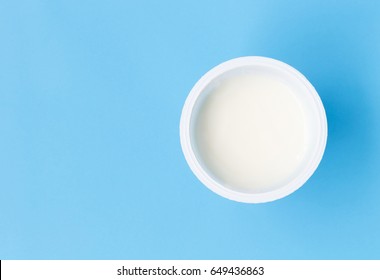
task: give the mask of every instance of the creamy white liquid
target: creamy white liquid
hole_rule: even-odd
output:
[[[271,190],[290,181],[295,175],[299,169],[305,156],[307,145],[305,125],[305,115],[302,105],[291,88],[277,79],[269,76],[252,74],[245,74],[226,79],[213,89],[200,105],[197,116],[194,121],[194,132],[195,148],[200,161],[216,180],[233,189],[253,193]]]

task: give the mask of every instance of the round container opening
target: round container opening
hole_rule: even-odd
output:
[[[272,59],[261,57],[243,57],[228,61],[212,69],[201,78],[191,91],[185,104],[181,120],[181,143],[186,158],[195,175],[209,188],[220,195],[237,201],[254,203],[274,200],[288,195],[303,185],[316,169],[323,155],[327,134],[327,124],[324,109],[319,97],[315,90],[302,74],[287,64]]]

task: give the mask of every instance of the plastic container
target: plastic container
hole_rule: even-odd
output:
[[[280,199],[292,193],[303,185],[311,176],[319,165],[325,149],[327,138],[327,122],[324,108],[319,96],[313,86],[302,74],[292,67],[280,61],[264,57],[252,56],[233,59],[216,66],[204,75],[195,85],[190,92],[183,108],[180,124],[180,137],[182,149],[188,164],[193,172],[204,185],[217,194],[232,200],[248,203],[261,203]],[[230,83],[231,79],[243,90],[256,92],[262,96],[256,102],[269,98],[269,94],[279,94],[279,99],[273,98],[273,106],[281,106],[271,108],[271,102],[263,112],[265,127],[260,129],[250,131],[250,118],[255,115],[255,106],[251,110],[247,102],[249,118],[245,121],[249,131],[248,137],[256,137],[252,133],[257,133],[257,139],[262,138],[264,132],[270,131],[266,142],[275,143],[273,147],[256,147],[258,145],[265,145],[266,141],[259,142],[251,141],[255,147],[247,147],[247,154],[242,153],[244,160],[241,166],[234,164],[230,162],[239,162],[234,153],[239,147],[239,136],[230,135],[239,123],[230,126],[231,133],[225,135],[237,142],[227,146],[233,149],[225,156],[216,152],[224,153],[225,148],[215,148],[223,144],[225,139],[218,140],[218,134],[208,135],[213,129],[200,130],[201,122],[205,120],[203,116],[211,97],[215,100],[222,97],[218,90],[225,95],[224,85]],[[282,143],[282,135],[291,147],[297,150],[298,146],[291,142],[294,137],[293,130],[289,130],[287,135],[277,133],[286,129],[281,126],[281,118],[287,119],[286,113],[293,114],[295,110],[282,111],[281,98],[284,96],[280,89],[286,89],[296,105],[302,113],[302,121],[290,115],[289,120],[293,119],[302,130],[300,136],[300,140],[303,146],[302,151],[302,158],[298,155],[288,155],[289,159],[301,158],[294,169],[287,175],[281,169],[281,165],[277,161],[276,155],[265,156],[265,153],[255,159],[248,156],[259,154],[266,149],[278,149],[278,154],[291,153],[287,151],[281,151]],[[221,115],[220,122],[214,115],[211,124],[222,128],[214,130],[218,133],[229,125],[225,123],[230,117]],[[262,188],[259,181],[254,181],[256,173],[263,183],[272,180],[264,174],[276,178],[276,171],[284,177]],[[202,149],[197,141],[204,136],[207,142],[209,138],[216,142]],[[282,112],[283,116],[273,116],[277,123],[272,127],[267,112],[272,110],[276,115],[277,111]],[[235,103],[232,94],[228,93],[231,99],[222,106],[229,106]],[[254,121],[256,126],[261,126],[260,113]],[[223,169],[223,159],[227,165],[231,164],[231,170]],[[211,166],[213,155],[218,169]],[[240,178],[238,174],[241,170],[245,170],[245,175]],[[255,89],[255,80],[258,76],[257,85],[261,88]],[[270,170],[271,166],[279,166],[275,171]],[[257,168],[250,173],[250,166],[256,166]],[[236,107],[231,109],[235,110],[235,115],[240,111]],[[228,161],[228,154],[232,154],[232,160]],[[248,85],[251,89],[244,89],[244,84]],[[262,169],[266,163],[269,170]],[[251,144],[245,139],[240,139],[245,143]],[[267,162],[269,157],[272,161],[272,165]],[[288,127],[292,128],[294,124],[290,122]],[[261,166],[261,158],[266,160]],[[226,175],[223,170],[232,173]],[[250,181],[254,182],[250,189]],[[230,112],[227,107],[225,114]],[[251,76],[253,82],[249,85]],[[278,139],[274,135],[281,135]],[[207,156],[206,153],[214,149]],[[288,168],[288,164],[282,166]],[[278,161],[282,160],[279,155]]]

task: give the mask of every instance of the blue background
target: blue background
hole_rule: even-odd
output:
[[[32,1],[0,0],[0,259],[380,259],[380,3],[376,1],[144,1],[62,1]],[[190,171],[182,154],[179,139],[179,123],[182,107],[189,91],[198,79],[212,67],[228,59],[247,55],[261,55],[281,60],[300,70],[315,86],[325,104],[329,125],[329,138],[325,155],[317,171],[305,186],[290,196],[275,202],[257,205],[237,203],[215,195],[200,183]]]

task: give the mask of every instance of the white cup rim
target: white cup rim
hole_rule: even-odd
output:
[[[229,60],[218,65],[210,70],[203,76],[199,79],[190,92],[183,107],[180,123],[180,140],[183,153],[189,166],[198,179],[207,187],[212,191],[228,199],[240,202],[251,203],[262,203],[276,200],[289,195],[301,187],[310,178],[317,168],[323,156],[326,145],[328,132],[326,114],[321,100],[317,92],[310,82],[297,70],[291,66],[283,62],[271,58],[259,56],[246,56]],[[201,165],[196,156],[191,144],[190,125],[191,117],[196,101],[207,85],[217,77],[230,70],[251,65],[262,65],[279,69],[288,73],[299,80],[306,88],[308,92],[312,97],[317,110],[321,133],[319,135],[316,150],[307,167],[291,181],[277,189],[261,193],[246,193],[231,189],[224,186],[213,178]]]

